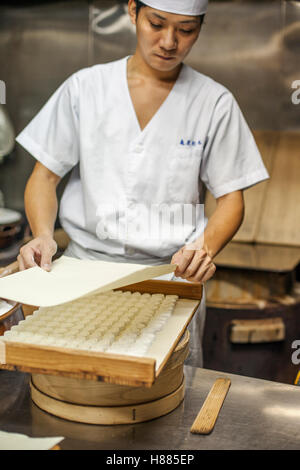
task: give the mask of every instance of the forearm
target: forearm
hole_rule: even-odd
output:
[[[216,209],[210,218],[204,232],[204,249],[212,259],[218,254],[233,237],[241,225],[244,217],[244,200],[242,191],[236,191],[220,198],[217,201],[217,205]]]
[[[58,205],[56,191],[60,178],[41,164],[37,163],[32,174],[29,179],[25,191],[25,207],[26,213],[33,235],[33,240],[21,247],[18,258],[19,269],[24,270],[35,266],[39,266],[47,271],[50,271],[52,258],[55,254],[57,250],[57,245],[53,237],[54,227],[57,214]]]
[[[33,237],[47,236],[52,237],[58,209],[58,205],[56,193],[56,189],[59,179],[56,175],[44,170],[40,165],[36,165],[34,170],[27,183],[25,191],[25,207],[26,215],[32,231]]]

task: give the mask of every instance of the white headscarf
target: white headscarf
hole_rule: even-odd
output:
[[[162,11],[183,15],[192,16],[196,16],[201,15],[206,13],[208,4],[208,0],[142,0],[143,3],[148,6]]]

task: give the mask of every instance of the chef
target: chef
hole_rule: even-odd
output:
[[[198,38],[207,8],[208,0],[129,0],[128,9],[131,21],[136,26],[137,44],[135,54],[110,63],[97,65],[77,71],[63,83],[37,115],[16,139],[37,161],[25,191],[25,208],[34,238],[19,251],[18,262],[21,270],[37,265],[47,270],[51,270],[51,260],[57,249],[53,234],[58,208],[56,189],[59,182],[71,170],[71,175],[60,204],[60,222],[71,240],[65,254],[74,257],[119,262],[149,264],[173,263],[177,265],[175,273],[164,279],[205,283],[215,272],[214,258],[231,239],[242,223],[244,212],[243,190],[269,177],[251,133],[233,96],[224,86],[183,63]],[[201,342],[205,315],[205,297],[191,327],[192,335],[190,365],[202,366]],[[203,215],[204,187],[209,189],[217,201],[216,209],[208,222]]]

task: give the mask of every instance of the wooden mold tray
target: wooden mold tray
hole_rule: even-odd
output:
[[[158,293],[167,295],[174,294],[179,296],[173,313],[164,326],[162,330],[158,332],[154,341],[144,357],[139,357],[81,350],[61,347],[56,347],[13,342],[0,341],[0,368],[8,370],[16,370],[27,372],[101,381],[114,384],[151,387],[169,359],[181,338],[198,307],[202,296],[202,285],[197,283],[151,280],[124,287],[118,290],[153,294]],[[37,309],[33,306],[31,312]]]

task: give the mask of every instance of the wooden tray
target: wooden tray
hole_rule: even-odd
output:
[[[145,357],[137,357],[78,350],[67,348],[36,345],[26,343],[8,342],[0,341],[0,368],[8,370],[19,370],[24,372],[64,376],[68,377],[101,381],[123,385],[151,387],[172,354],[198,307],[202,296],[202,285],[196,283],[150,280],[120,289],[133,291],[168,294],[175,294],[179,296],[174,312],[163,328],[158,334]]]

